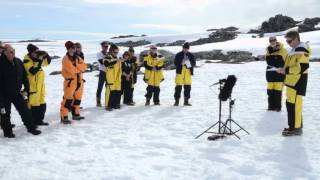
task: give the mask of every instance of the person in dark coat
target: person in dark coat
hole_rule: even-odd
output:
[[[3,54],[0,60],[0,102],[1,122],[1,126],[3,130],[4,136],[9,138],[13,138],[16,136],[12,131],[12,125],[10,121],[11,116],[11,102],[19,113],[25,126],[26,126],[28,132],[34,135],[38,135],[42,132],[38,130],[36,125],[34,120],[33,120],[31,112],[28,108],[26,101],[28,96],[27,92],[29,92],[29,83],[27,77],[27,75],[21,60],[15,57],[15,49],[10,45],[5,45]],[[25,90],[21,91],[23,85]]]
[[[174,63],[176,67],[176,77],[175,82],[176,84],[174,96],[175,100],[174,106],[178,106],[179,104],[179,100],[181,95],[182,87],[184,88],[184,105],[187,106],[191,106],[191,104],[189,103],[191,88],[193,72],[193,68],[196,66],[196,62],[193,54],[189,52],[190,47],[189,43],[185,43],[183,46],[183,50],[177,54],[176,55],[174,61]]]

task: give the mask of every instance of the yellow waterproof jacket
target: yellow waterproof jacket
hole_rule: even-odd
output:
[[[36,60],[35,58],[35,60],[30,57],[27,53],[24,57],[24,59],[23,64],[24,62],[24,67],[27,73],[27,76],[30,86],[29,94],[32,95],[37,94],[37,96],[44,96],[45,94],[45,74],[42,68],[47,66],[49,65],[51,61],[50,57],[47,57],[42,60],[44,61]],[[30,105],[34,105],[35,103],[40,104],[45,102],[31,102],[32,104]],[[41,97],[37,98],[35,99],[41,99],[39,98]],[[34,101],[32,100],[30,99],[30,101]]]
[[[159,87],[160,86],[160,82],[164,80],[163,70],[164,64],[164,57],[160,55],[158,56],[152,57],[150,53],[144,57],[144,68],[145,66],[144,80],[148,85],[153,86]]]
[[[285,61],[287,57],[288,53],[283,44],[279,42],[278,41],[276,48],[274,48],[270,46],[267,47],[266,52],[266,57],[265,57],[267,65],[266,74],[267,83],[268,82],[283,82],[285,78],[285,76],[276,72],[275,68],[283,68],[285,64]]]
[[[113,55],[108,55],[104,60],[104,64],[106,68],[106,81],[108,86],[110,86],[111,90],[121,90],[121,82],[122,70],[122,66],[121,62],[118,62],[119,59],[116,57],[111,56]]]
[[[308,44],[304,43],[300,43],[297,47],[292,49],[289,53],[286,60],[285,65],[285,71],[286,75],[285,80],[285,85],[297,90],[298,95],[305,95],[306,91],[307,82],[309,65],[309,60],[311,53],[311,49]]]

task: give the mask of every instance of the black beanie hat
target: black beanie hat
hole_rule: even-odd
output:
[[[183,48],[188,49],[190,49],[190,44],[187,42],[183,44]]]
[[[30,54],[34,52],[39,49],[38,47],[32,44],[28,44],[27,49],[29,54]]]

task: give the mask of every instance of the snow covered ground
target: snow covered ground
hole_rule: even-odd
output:
[[[59,108],[62,97],[62,76],[48,76],[51,71],[60,70],[61,60],[54,60],[50,66],[46,68],[47,100],[48,108],[45,120],[51,123],[49,127],[41,127],[43,134],[37,137],[28,134],[22,124],[20,118],[15,111],[12,115],[12,121],[18,126],[13,130],[18,138],[12,139],[0,138],[0,179],[140,179],[263,179],[320,179],[319,154],[320,150],[319,139],[320,116],[318,112],[320,107],[320,93],[318,87],[320,63],[310,63],[308,89],[304,104],[304,136],[285,138],[281,136],[281,131],[286,125],[286,112],[283,98],[283,111],[279,113],[266,111],[267,101],[264,62],[255,62],[243,64],[204,64],[202,60],[198,64],[202,67],[196,68],[192,90],[192,107],[172,107],[173,101],[175,71],[165,71],[165,80],[161,86],[161,106],[144,107],[146,86],[140,75],[137,83],[134,98],[137,104],[134,108],[125,106],[119,111],[107,112],[102,108],[95,107],[95,93],[98,79],[95,72],[85,74],[86,83],[82,106],[82,114],[87,118],[80,122],[75,122],[70,126],[59,124]],[[224,140],[212,142],[206,140],[207,134],[196,140],[193,138],[218,120],[218,87],[208,87],[222,78],[226,78],[230,74],[237,75],[238,79],[232,95],[236,100],[233,115],[233,119],[249,131],[250,135],[241,132],[241,141],[232,136]],[[251,48],[263,52],[268,39],[244,38],[222,43],[193,47],[193,50],[204,48],[229,48],[234,43],[239,47],[247,47],[245,42],[254,42]],[[41,48],[60,56],[64,54],[64,41],[39,44]],[[84,49],[89,61],[93,61],[95,52],[99,50],[99,44],[93,42],[83,42]],[[312,49],[319,53],[319,39],[315,39],[315,34],[311,32],[303,35],[305,39],[313,39]],[[18,56],[22,57],[25,52],[26,44],[14,44]],[[223,105],[223,119],[227,119],[227,101]],[[141,47],[136,50],[141,51],[145,47]],[[173,50],[179,47],[167,47]]]
[[[265,65],[262,61],[238,65],[212,64],[204,64],[195,71],[194,82],[192,92],[192,107],[173,107],[174,77],[174,71],[167,71],[161,90],[161,106],[144,107],[144,100],[145,86],[140,75],[135,94],[135,100],[138,104],[134,107],[124,107],[119,111],[107,112],[100,108],[95,107],[95,93],[97,81],[96,72],[85,74],[86,83],[82,114],[87,117],[85,121],[75,122],[70,126],[59,124],[59,105],[62,95],[62,78],[58,76],[46,76],[48,109],[46,119],[51,125],[47,127],[42,127],[43,134],[37,137],[27,134],[17,114],[13,114],[12,121],[18,125],[14,130],[17,136],[16,140],[0,138],[0,179],[299,179],[318,179],[320,174],[319,157],[319,121],[320,95],[318,85],[320,63],[311,63],[309,84],[304,109],[304,136],[283,138],[280,131],[286,126],[286,112],[276,113],[266,111],[267,96],[266,96],[264,71]],[[229,74],[234,74],[238,77],[238,81],[234,89],[233,96],[236,100],[233,116],[235,120],[247,129],[252,134],[248,135],[241,134],[241,141],[232,136],[220,141],[212,142],[206,140],[207,134],[195,141],[195,136],[217,121],[218,117],[218,110],[217,87],[209,88],[207,87],[221,78],[225,78]],[[55,62],[46,71],[47,73],[59,66],[59,62]],[[227,103],[223,103],[224,109],[223,119],[227,119]]]

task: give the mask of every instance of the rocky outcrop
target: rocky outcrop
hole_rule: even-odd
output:
[[[147,35],[144,34],[140,36],[134,35],[122,35],[113,37],[110,39],[120,39],[127,38],[140,37],[144,37]]]
[[[298,31],[301,32],[307,32],[311,31],[320,30],[320,28],[315,27],[320,23],[320,17],[316,17],[318,18],[306,18],[302,23],[298,25]]]
[[[225,53],[222,52],[222,50],[214,50],[210,51],[206,51],[198,52],[193,53],[197,61],[198,60],[221,60],[216,62],[225,63],[239,63],[246,62],[255,61],[255,57],[253,57],[251,52],[245,51],[229,51]],[[175,54],[165,50],[158,50],[160,54],[164,56],[165,58],[165,69],[169,70],[170,69],[175,69],[174,62]],[[143,64],[143,58],[148,52],[148,50],[146,50],[141,52],[139,57],[140,61],[140,64]]]
[[[190,45],[200,45],[209,43],[222,42],[234,39],[237,37],[238,32],[233,31],[229,31],[225,29],[220,29],[216,31],[211,33],[208,38],[201,38],[195,41],[190,42]]]
[[[249,33],[268,33],[284,31],[291,28],[295,27],[298,22],[296,21],[293,18],[286,16],[281,15],[283,14],[279,14],[274,17],[269,18],[269,20],[265,21],[261,24],[261,28],[257,30],[250,30]]]
[[[220,60],[223,62],[247,62],[255,60],[255,58],[253,57],[251,52],[245,51],[228,51],[226,54],[221,51],[223,50],[214,50],[210,51],[206,51],[198,52],[194,53],[196,59],[216,60]]]
[[[228,26],[230,27],[223,28],[224,30],[229,31],[238,31],[239,29],[239,28],[232,26]],[[209,29],[205,31],[211,32],[212,31],[216,31],[220,29],[214,28],[213,29]]]
[[[313,18],[306,18],[303,22],[295,21],[293,18],[279,14],[274,17],[269,18],[269,20],[265,21],[262,23],[260,28],[258,29],[252,29],[247,33],[257,33],[255,34],[268,33],[279,32],[284,31],[297,26],[299,32],[305,32],[319,30],[320,28],[315,27],[320,23],[320,19],[319,17]]]
[[[131,46],[134,47],[147,45],[152,43],[151,42],[146,40],[140,40],[138,41],[130,41],[124,42],[114,43],[118,46],[129,47]]]
[[[155,45],[159,47],[170,46],[181,46],[187,41],[183,40],[177,40],[177,41],[170,43],[159,43]]]

